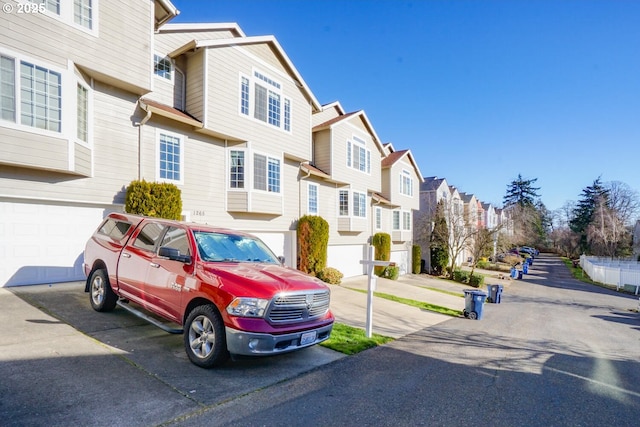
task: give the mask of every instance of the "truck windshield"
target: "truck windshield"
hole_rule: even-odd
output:
[[[196,231],[194,234],[198,249],[199,254],[202,260],[212,262],[256,262],[280,264],[277,258],[271,251],[262,241],[256,238],[232,234]]]

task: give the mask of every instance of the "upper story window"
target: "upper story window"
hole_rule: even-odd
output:
[[[245,186],[245,155],[244,151],[232,150],[230,152],[230,188],[236,188],[243,189]]]
[[[400,211],[393,211],[392,216],[392,229],[395,230],[400,230]]]
[[[407,196],[413,196],[413,180],[411,174],[408,170],[402,170],[402,173],[400,175],[400,193]]]
[[[184,162],[183,145],[183,137],[175,134],[171,134],[163,131],[158,131],[158,177],[160,181],[179,183],[183,183],[183,166]]]
[[[247,178],[248,180],[247,171],[253,170],[253,189],[275,193],[281,193],[281,160],[274,157],[259,153],[254,153],[251,157],[252,164],[247,166],[247,158],[245,150],[229,150],[229,187],[233,189],[244,189]]]
[[[167,57],[163,57],[159,55],[155,54],[154,57],[154,74],[157,76],[168,80],[172,80],[173,68],[171,60]]]
[[[96,23],[94,18],[98,0],[73,0],[73,2],[66,0],[62,1],[58,0],[27,0],[31,3],[39,5],[44,8],[45,12],[64,22],[92,32],[96,29]]]
[[[314,215],[318,215],[318,184],[309,183],[308,186],[308,202],[307,200],[308,205],[307,210],[308,214]]]
[[[363,172],[370,173],[371,171],[371,154],[370,150],[367,150],[365,141],[354,136],[352,139],[347,141],[347,166]]]
[[[254,71],[253,77],[241,76],[240,83],[240,114],[251,117],[257,120],[288,132],[291,131],[291,100],[283,95],[282,84],[258,71]]]
[[[69,80],[67,71],[53,69],[26,58],[0,53],[0,123],[38,133],[42,131],[68,135],[69,139],[76,139],[87,143],[91,141],[90,128],[91,101],[92,89],[76,79],[75,97],[70,90],[63,91],[63,83]],[[66,119],[71,119],[76,115],[76,121]],[[66,123],[63,127],[63,116]]]
[[[82,141],[88,142],[88,89],[82,85],[78,83],[77,86],[77,138]]]
[[[92,20],[93,13],[92,4],[92,0],[74,0],[74,22],[88,29],[92,29],[93,19]]]
[[[349,216],[365,218],[366,216],[366,193],[346,190],[340,190],[338,203],[339,205],[339,216]]]
[[[20,110],[21,124],[29,126],[61,133],[62,115],[62,97],[61,74],[36,65],[21,61],[20,66]]]

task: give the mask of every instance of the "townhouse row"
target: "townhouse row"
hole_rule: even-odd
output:
[[[403,273],[411,271],[411,250],[414,240],[414,214],[421,211],[425,182],[412,153],[382,142],[364,111],[346,112],[338,102],[321,105],[274,36],[246,36],[236,23],[169,24],[180,13],[169,0],[135,2],[88,0],[19,0],[19,4],[37,6],[37,13],[0,15],[0,252],[0,287],[83,279],[82,254],[86,240],[106,213],[123,210],[126,189],[131,180],[170,182],[182,189],[183,219],[254,232],[292,267],[297,265],[296,223],[302,215],[320,215],[330,223],[328,263],[348,277],[364,274],[360,260],[366,257],[371,236],[380,231],[392,235],[392,259]]]

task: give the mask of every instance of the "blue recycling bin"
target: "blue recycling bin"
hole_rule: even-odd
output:
[[[518,279],[522,279],[523,277],[523,270],[519,270],[517,271],[518,275]]]
[[[512,267],[510,271],[510,277],[515,279],[517,276],[517,271],[515,267]]]
[[[527,262],[526,261],[523,265],[523,272],[524,274],[528,274],[529,263]]]
[[[470,319],[475,320],[480,320],[482,319],[484,303],[488,294],[478,290],[464,290],[465,298],[465,308],[463,312],[464,316]]]
[[[526,265],[527,263],[530,267],[533,263],[533,257],[528,258],[526,260]]]
[[[501,303],[501,297],[503,290],[503,285],[499,285],[495,284],[495,285],[488,284],[487,287],[488,291],[488,295],[487,302],[492,303]]]

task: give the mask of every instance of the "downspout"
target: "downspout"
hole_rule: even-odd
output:
[[[141,178],[141,152],[142,126],[144,126],[152,116],[152,112],[144,107],[140,98],[137,103],[140,108],[146,112],[146,114],[140,122],[134,122],[134,126],[138,127],[138,140],[137,167],[138,171],[137,172],[137,179],[140,180]]]
[[[306,176],[301,177],[299,185],[299,204],[298,202],[299,210],[299,219],[302,215],[302,181],[306,179],[311,175],[311,171],[307,169],[307,173]],[[301,162],[300,167],[305,163]]]

